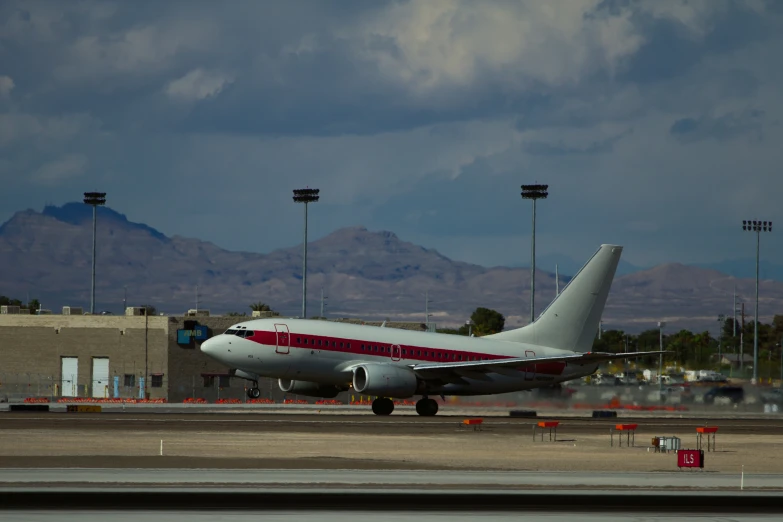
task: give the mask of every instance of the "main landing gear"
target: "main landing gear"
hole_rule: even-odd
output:
[[[429,398],[425,397],[416,402],[416,412],[422,416],[434,416],[438,411],[438,405],[436,401]],[[377,415],[390,415],[394,409],[394,404],[391,398],[377,398],[372,403],[372,411]]]
[[[424,416],[435,416],[438,410],[438,405],[436,401],[429,398],[425,397],[416,402],[416,410],[419,415]]]
[[[372,403],[372,411],[377,415],[390,415],[394,409],[394,404],[392,400],[388,398],[376,398]]]
[[[248,398],[253,399],[257,399],[260,397],[261,393],[259,388],[258,387],[258,382],[254,381],[253,382],[253,387],[247,390],[247,394]]]

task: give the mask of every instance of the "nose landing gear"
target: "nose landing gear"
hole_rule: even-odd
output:
[[[255,380],[253,383],[253,387],[247,390],[247,394],[248,398],[253,399],[257,399],[260,397],[261,393],[259,387],[258,389],[258,384]]]

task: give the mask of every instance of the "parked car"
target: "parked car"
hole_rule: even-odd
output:
[[[744,401],[744,390],[742,387],[734,386],[724,386],[722,387],[715,387],[706,392],[703,398],[705,404],[713,404],[716,398],[728,398],[734,405]]]
[[[765,391],[761,393],[761,399],[764,404],[783,404],[783,389],[779,388],[774,388]]]

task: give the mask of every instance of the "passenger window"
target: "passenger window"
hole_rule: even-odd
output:
[[[343,348],[343,342],[340,342],[340,348]]]

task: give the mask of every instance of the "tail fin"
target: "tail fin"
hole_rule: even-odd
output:
[[[622,246],[602,245],[599,249],[533,323],[524,327],[484,337],[499,340],[535,344],[577,352],[589,352],[592,347],[615,273],[622,253]]]

